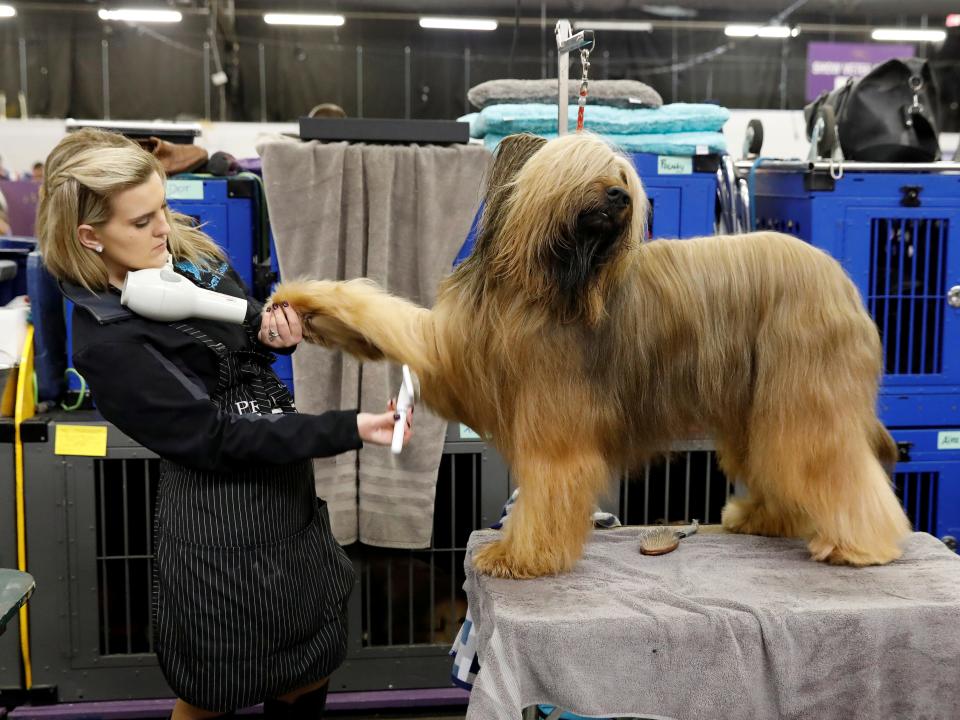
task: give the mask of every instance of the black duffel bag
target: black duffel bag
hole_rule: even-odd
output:
[[[893,59],[874,67],[869,74],[858,80],[850,79],[844,86],[822,94],[804,109],[808,139],[812,138],[817,119],[823,117],[826,126],[818,148],[820,157],[830,157],[834,144],[839,141],[845,160],[872,162],[932,162],[940,159],[937,120],[939,110],[937,88],[927,61],[920,59]]]

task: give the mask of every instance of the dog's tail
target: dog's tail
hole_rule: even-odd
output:
[[[388,293],[371,281],[359,279],[344,282],[322,281],[295,281],[280,284],[269,300],[271,304],[288,302],[302,317],[304,338],[308,341],[328,347],[338,348],[362,359],[371,360],[387,359],[397,363],[407,364],[421,377],[436,367],[436,341],[431,311]]]
[[[881,464],[887,472],[888,475],[892,476],[895,465],[899,458],[899,450],[897,445],[893,438],[881,422],[877,421],[874,426],[871,440],[874,451]]]

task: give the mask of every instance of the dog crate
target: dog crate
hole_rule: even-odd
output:
[[[14,436],[14,424],[11,418],[0,418],[0,568],[17,568],[15,505]],[[4,634],[0,635],[0,715],[4,705],[3,698],[18,693],[22,686],[19,640],[19,619],[13,619],[9,623]],[[6,376],[4,372],[0,372],[0,391]]]
[[[613,503],[609,505],[624,525],[654,525],[688,523],[695,519],[704,524],[719,524],[721,511],[728,498],[734,494],[735,486],[720,468],[710,442],[706,440],[675,442],[668,457],[621,478],[617,484]]]
[[[685,238],[712,235],[715,230],[717,199],[717,171],[720,166],[720,157],[716,155],[704,155],[685,157],[662,156],[646,153],[635,153],[630,156],[641,180],[650,204],[650,220],[647,234],[651,238]]]
[[[953,550],[957,550],[957,539],[960,535],[960,427],[948,428],[891,430],[901,450],[901,458],[896,467],[894,475],[895,488],[915,531],[926,532],[939,538]]]
[[[26,265],[28,254],[36,249],[37,243],[33,238],[19,237],[0,237],[0,292],[0,308],[10,302],[13,298],[27,293],[26,273]],[[6,363],[9,359],[3,358]]]
[[[790,233],[828,252],[840,261],[860,290],[867,308],[876,321],[883,344],[884,372],[879,409],[882,420],[890,427],[923,427],[960,424],[960,359],[953,352],[960,323],[960,220],[960,165],[950,165],[950,171],[907,172],[873,172],[864,164],[850,164],[837,180],[818,164],[812,171],[786,163],[769,163],[756,169],[754,198],[757,228]]]
[[[263,251],[258,245],[260,234],[260,220],[255,197],[258,190],[253,178],[219,178],[191,175],[181,175],[167,180],[167,200],[171,210],[181,213],[189,217],[225,251],[232,265],[249,290],[254,292],[255,265]]]
[[[91,413],[58,414],[47,417],[46,441],[26,444],[28,566],[39,586],[30,603],[34,690],[63,701],[166,697],[170,693],[156,663],[150,605],[153,555],[152,520],[160,460]],[[454,426],[447,435],[438,478],[432,547],[421,551],[395,551],[356,545],[347,548],[357,570],[357,583],[348,606],[350,647],[347,660],[332,679],[335,691],[450,687],[449,647],[465,610],[463,565],[466,541],[472,531],[495,522],[508,493],[507,471],[500,458],[475,436]],[[54,455],[57,429],[61,424],[107,426],[107,457]],[[14,646],[12,683],[19,680],[17,633],[8,633],[2,640]]]

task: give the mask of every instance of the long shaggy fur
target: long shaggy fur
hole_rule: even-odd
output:
[[[874,413],[882,357],[878,333],[855,288],[838,263],[819,250],[784,234],[764,233],[643,243],[647,201],[631,163],[594,137],[578,134],[528,148],[530,159],[492,182],[476,251],[444,283],[431,311],[387,294],[368,281],[285,283],[272,300],[289,302],[304,316],[307,339],[370,359],[407,363],[420,376],[422,400],[443,417],[465,423],[490,439],[507,459],[522,491],[502,539],[483,548],[474,559],[480,572],[521,579],[569,570],[581,555],[596,497],[619,472],[642,465],[697,428],[713,435],[724,472],[745,482],[750,496],[728,501],[722,523],[731,532],[804,537],[814,559],[849,565],[883,564],[900,556],[899,542],[911,529],[881,463],[894,463],[897,449]]]

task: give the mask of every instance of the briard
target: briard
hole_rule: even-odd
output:
[[[478,571],[502,577],[527,578],[568,571],[577,561],[590,531],[594,503],[611,479],[654,458],[693,430],[707,432],[714,440],[723,471],[746,484],[749,495],[729,499],[722,515],[723,526],[733,532],[806,538],[813,559],[858,566],[887,563],[900,556],[899,542],[911,529],[884,467],[896,461],[896,447],[874,412],[882,359],[878,332],[855,287],[836,260],[796,238],[774,232],[643,242],[648,206],[640,181],[629,160],[592,135],[574,134],[510,154],[508,141],[494,166],[477,243],[471,256],[442,283],[435,307],[429,310],[388,294],[367,280],[290,282],[280,285],[272,302],[287,301],[303,315],[306,339],[368,359],[407,363],[419,376],[423,402],[444,418],[465,423],[493,443],[508,462],[522,491],[501,539],[483,547],[473,558]]]

